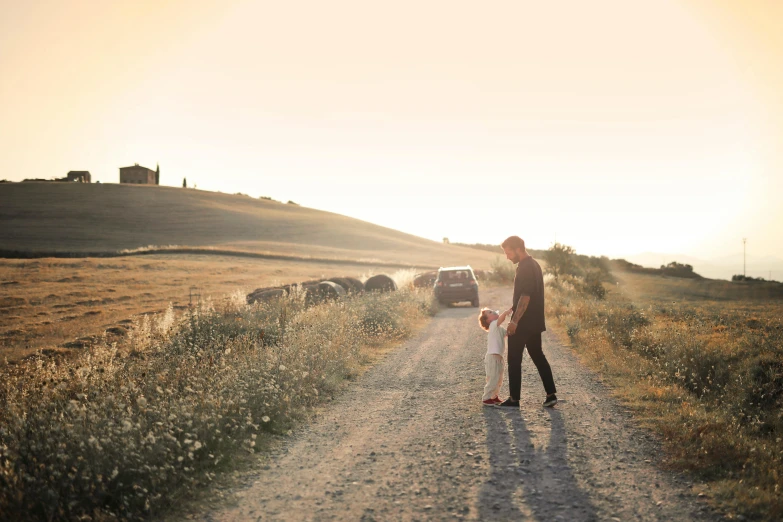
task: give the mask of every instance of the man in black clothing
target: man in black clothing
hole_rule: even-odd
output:
[[[519,407],[521,383],[521,365],[525,346],[537,369],[542,380],[547,396],[543,404],[546,407],[552,407],[557,403],[556,390],[550,366],[542,350],[542,340],[541,335],[545,330],[543,274],[540,265],[526,251],[524,240],[517,236],[510,236],[501,245],[507,258],[517,265],[514,282],[514,291],[512,307],[514,311],[507,329],[508,335],[508,368],[510,397],[500,404],[501,407]]]

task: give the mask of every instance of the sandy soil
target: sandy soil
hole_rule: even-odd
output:
[[[485,333],[478,328],[474,308],[455,307],[443,310],[423,331],[370,369],[308,425],[294,431],[257,469],[240,477],[234,485],[221,492],[228,500],[205,511],[193,511],[185,517],[213,521],[280,520],[571,520],[719,520],[693,491],[686,480],[656,468],[657,446],[651,436],[636,427],[630,414],[609,396],[607,389],[549,331],[544,338],[544,348],[553,370],[561,401],[554,410],[540,407],[545,392],[529,357],[524,360],[521,410],[509,411],[481,406]],[[503,307],[510,301],[510,291],[494,288],[482,294],[482,304]]]

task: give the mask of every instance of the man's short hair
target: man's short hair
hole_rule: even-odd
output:
[[[525,250],[525,243],[523,239],[517,236],[511,236],[505,239],[501,245],[502,248],[507,249],[514,249],[514,250],[518,249]]]
[[[483,329],[488,331],[489,329],[490,322],[485,312],[493,311],[490,309],[485,307],[480,311],[478,320],[481,327]]]

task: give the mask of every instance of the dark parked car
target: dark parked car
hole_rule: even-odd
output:
[[[478,283],[474,273],[470,266],[464,266],[460,267],[445,267],[438,270],[437,277],[434,286],[435,295],[439,302],[443,304],[447,304],[464,301],[469,301],[473,307],[479,307]]]

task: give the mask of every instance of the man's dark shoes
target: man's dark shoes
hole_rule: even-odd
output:
[[[558,400],[555,394],[551,394],[553,395],[548,395],[546,399],[543,403],[543,406],[546,407],[550,408],[556,405],[558,401]]]
[[[519,401],[514,400],[510,397],[505,400],[497,405],[498,407],[505,408],[514,408],[519,409]]]

